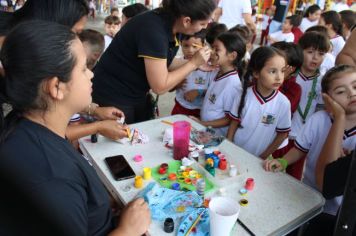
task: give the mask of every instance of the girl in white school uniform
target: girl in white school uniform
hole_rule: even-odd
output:
[[[214,79],[209,80],[211,81],[205,96],[200,114],[201,118],[200,123],[206,126],[210,126],[215,129],[216,134],[226,136],[227,131],[230,120],[227,115],[235,98],[240,94],[242,89],[239,75],[242,71],[241,61],[246,52],[246,46],[244,41],[238,34],[227,32],[218,36],[215,40],[213,44],[214,53],[211,57],[211,63],[214,65],[219,65],[219,70],[211,74]]]
[[[315,5],[310,6],[306,11],[301,23],[299,27],[300,29],[303,33],[309,28],[318,24],[319,19],[321,14],[321,10],[319,6],[315,4]]]
[[[332,45],[332,49],[331,53],[335,58],[338,55],[344,46],[345,45],[345,41],[343,37],[342,36],[342,23],[340,15],[335,11],[328,11],[323,13],[322,13],[319,21],[319,25],[322,25],[326,27],[330,38],[330,41]]]
[[[330,69],[325,75],[322,80],[322,92],[328,94],[323,96],[340,105],[345,111],[342,127],[344,131],[343,139],[340,143],[342,152],[347,153],[352,151],[356,144],[356,68],[348,65],[342,65]],[[301,158],[306,154],[306,164],[303,181],[306,184],[318,190],[315,177],[319,175],[316,172],[316,165],[322,148],[328,135],[330,129],[334,121],[334,117],[327,111],[323,110],[312,115],[307,121],[302,131],[298,136],[295,142],[295,147],[290,150],[285,156],[282,161],[287,165],[295,162]],[[327,201],[324,207],[324,213],[334,215],[336,214],[341,202],[342,198],[335,198]],[[267,160],[265,163],[265,169],[269,171],[280,171],[284,169],[279,160]],[[340,156],[342,155],[340,150]]]
[[[252,53],[247,72],[244,78],[243,91],[241,97],[236,98],[230,110],[229,115],[231,122],[228,131],[227,138],[245,150],[255,155],[265,159],[275,151],[287,137],[291,126],[291,115],[290,102],[282,93],[278,91],[284,80],[284,72],[286,65],[285,55],[277,49],[270,47],[262,47],[257,49]],[[249,87],[251,77],[255,79],[255,84]]]

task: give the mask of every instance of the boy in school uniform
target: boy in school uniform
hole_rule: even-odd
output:
[[[291,21],[291,16],[290,16],[286,18],[282,25],[282,30],[269,34],[267,38],[268,38],[269,45],[276,42],[282,41],[289,42],[293,42],[294,40],[294,35],[292,32],[293,25]]]
[[[298,105],[297,111],[293,113],[291,131],[289,135],[290,142],[293,142],[298,136],[306,122],[317,109],[317,107],[322,106],[323,102],[321,94],[321,80],[322,76],[319,71],[319,68],[323,61],[326,54],[329,50],[330,45],[329,41],[325,35],[317,32],[308,32],[303,35],[299,41],[299,45],[303,51],[304,59],[303,64],[299,70],[296,79],[296,81],[301,87],[302,92],[300,101]],[[303,171],[305,158],[302,158],[298,161],[287,168],[287,173],[298,179],[301,179]]]
[[[176,93],[175,104],[171,113],[173,115],[178,114],[182,114],[190,116],[200,117],[200,111],[204,98],[205,94],[210,82],[209,72],[203,71],[198,68],[198,69],[190,73],[187,77],[183,85],[176,89]],[[199,49],[205,45],[205,33],[199,32],[194,35],[184,35],[181,40],[181,46],[184,57],[184,59],[190,60],[193,56]]]
[[[287,97],[290,102],[291,114],[297,111],[298,106],[300,101],[302,90],[301,92],[301,87],[296,81],[296,73],[298,69],[302,66],[303,62],[303,52],[299,45],[289,42],[290,43],[284,42],[278,42],[271,45],[271,46],[276,48],[284,52],[286,56],[287,64],[284,74],[284,80],[282,85],[280,86],[279,91],[283,93]],[[287,153],[293,146],[293,142],[289,142],[288,137],[272,155],[275,158],[281,157]]]
[[[120,17],[110,15],[105,18],[105,32],[106,34],[104,35],[105,43],[104,51],[107,49],[114,37],[120,29],[120,26],[121,22],[119,18]]]

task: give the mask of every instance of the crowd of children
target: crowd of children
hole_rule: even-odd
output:
[[[207,31],[206,39],[213,51],[209,65],[220,68],[209,71],[197,70],[189,75],[183,87],[177,89],[176,104],[171,114],[183,114],[197,117],[193,119],[204,125],[213,128],[218,135],[223,135],[240,147],[257,156],[265,159],[265,169],[269,171],[278,171],[285,170],[291,175],[317,190],[320,190],[320,169],[316,168],[319,156],[333,122],[341,117],[328,109],[330,103],[337,104],[344,115],[342,125],[337,126],[342,129],[343,137],[339,141],[338,151],[348,153],[355,149],[356,141],[356,87],[355,68],[351,66],[335,66],[335,59],[344,46],[345,42],[350,35],[350,30],[356,22],[355,11],[345,10],[340,12],[332,11],[322,12],[318,5],[312,5],[307,10],[303,19],[296,15],[286,17],[281,30],[268,35],[268,23],[272,20],[268,8],[262,20],[261,45],[264,45],[267,36],[269,46],[263,46],[254,50],[239,44],[239,35],[247,45],[251,41],[244,32],[238,29],[244,26],[237,26],[228,30],[223,24],[213,23]],[[327,200],[321,217],[329,218],[336,215],[343,197],[336,197]],[[204,40],[195,35],[182,39],[183,56],[188,57],[184,48],[186,44],[200,46],[204,45]],[[195,112],[191,112],[192,104],[200,104],[193,107]],[[177,110],[177,104],[186,108]],[[196,87],[202,81],[204,86]],[[243,55],[251,53],[251,58]],[[242,67],[241,61],[245,62]],[[329,100],[324,104],[325,99]]]
[[[264,165],[267,171],[285,171],[315,189],[320,189],[322,176],[318,167],[318,159],[333,123],[342,119],[338,128],[343,130],[343,136],[339,143],[341,152],[351,152],[356,144],[356,112],[356,87],[355,68],[350,66],[335,66],[335,58],[339,54],[350,35],[352,26],[356,24],[356,14],[351,10],[323,12],[318,5],[311,5],[306,11],[303,18],[299,15],[292,15],[285,18],[280,31],[269,34],[268,30],[273,14],[272,9],[267,9],[263,15],[260,48],[252,49],[255,37],[247,26],[238,25],[229,29],[223,24],[212,22],[206,31],[202,31],[192,35],[181,35],[180,40],[181,51],[185,60],[190,60],[197,51],[208,45],[213,50],[208,64],[197,69],[189,74],[184,81],[171,90],[176,92],[175,103],[171,114],[184,114],[215,131],[215,134],[223,136],[245,150],[265,160]],[[103,50],[98,35],[90,30],[82,32],[80,36],[88,53],[88,67],[93,68],[100,55],[109,45],[112,39],[124,24],[135,15],[147,10],[143,5],[136,4],[123,8],[121,21],[116,8],[105,20],[105,46]],[[342,197],[327,200],[323,215],[337,215]],[[330,111],[330,104],[336,104],[343,116]]]

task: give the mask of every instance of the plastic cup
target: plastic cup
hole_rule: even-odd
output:
[[[229,236],[232,228],[236,222],[240,211],[240,207],[236,201],[230,198],[226,197],[216,197],[212,198],[209,204],[210,226],[210,236]]]
[[[180,160],[184,157],[187,157],[189,152],[189,145],[190,135],[191,125],[189,122],[185,121],[178,121],[173,123],[173,158],[176,160]]]

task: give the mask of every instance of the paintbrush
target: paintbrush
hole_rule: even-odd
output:
[[[197,225],[200,220],[202,216],[206,211],[202,211],[198,216],[191,226],[188,230],[186,234],[184,235],[187,236],[188,236],[196,225]]]
[[[192,43],[192,45],[198,48],[204,48],[204,46],[194,43]]]

